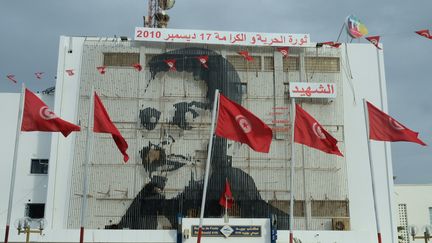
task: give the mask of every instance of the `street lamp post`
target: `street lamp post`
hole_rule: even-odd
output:
[[[42,235],[43,230],[46,223],[45,219],[33,219],[26,217],[19,219],[15,222],[18,233],[18,235],[22,233],[26,233],[26,243],[30,243],[30,234],[33,233],[37,233],[41,235]],[[35,225],[32,224],[34,224],[38,226],[37,228],[31,228]]]
[[[432,226],[428,225],[427,225],[422,228],[424,228],[424,232],[423,236],[416,236],[418,231],[416,226],[410,226],[410,233],[412,237],[413,240],[420,239],[424,239],[425,241],[425,243],[428,243],[431,238],[432,238],[431,234],[432,230]]]

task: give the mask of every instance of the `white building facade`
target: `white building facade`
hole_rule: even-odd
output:
[[[19,151],[20,156],[18,168],[28,166],[30,157],[49,159],[48,187],[28,198],[34,203],[45,203],[44,215],[47,225],[44,235],[34,238],[39,241],[52,242],[77,242],[80,223],[83,169],[90,91],[92,87],[100,96],[114,122],[128,142],[130,161],[125,165],[110,135],[95,134],[89,172],[88,206],[85,219],[86,241],[105,242],[176,242],[176,229],[185,234],[192,231],[190,222],[199,215],[200,193],[209,137],[211,92],[216,88],[254,113],[273,129],[274,135],[269,154],[256,153],[246,146],[221,139],[216,141],[217,146],[212,169],[213,179],[210,183],[208,224],[218,225],[221,211],[216,205],[224,186],[218,186],[226,177],[230,180],[236,204],[230,211],[232,224],[246,224],[238,218],[250,218],[250,224],[261,224],[261,242],[270,242],[268,224],[258,218],[265,219],[274,214],[278,216],[278,240],[288,240],[288,217],[290,192],[294,194],[296,203],[294,209],[294,236],[304,242],[376,242],[376,230],[363,103],[363,98],[387,111],[386,86],[382,51],[369,44],[344,44],[340,48],[322,47],[291,47],[289,57],[285,59],[274,47],[238,47],[218,45],[128,41],[103,38],[61,37],[60,41],[57,79],[54,102],[54,111],[59,116],[81,126],[82,131],[65,138],[60,134],[36,133],[23,133]],[[291,82],[333,84],[337,89],[336,97],[331,99],[296,99],[297,103],[318,120],[337,140],[344,157],[337,157],[297,144],[293,192],[289,190],[291,112],[288,91]],[[372,142],[371,146],[374,165],[378,210],[384,242],[396,242],[396,226],[393,222],[393,184],[390,145],[380,142]],[[18,175],[14,198],[20,199],[40,182],[22,171]],[[14,139],[1,139],[4,154],[12,160]],[[11,221],[26,215],[25,206],[15,202]],[[17,119],[6,119],[8,129],[3,132],[13,137]],[[247,63],[237,52],[246,48],[255,60]],[[18,95],[10,95],[15,102],[6,112],[13,117],[18,107]],[[194,58],[203,55],[209,55],[208,71]],[[2,185],[9,185],[10,169],[2,171]],[[164,61],[175,59],[177,71],[169,70]],[[344,232],[336,231],[335,222],[343,223]],[[181,226],[177,216],[178,212],[187,221]],[[106,66],[106,74],[100,74],[96,68]],[[12,234],[12,241],[20,241],[24,238]],[[139,71],[131,66],[140,63],[143,69]],[[191,234],[184,241],[195,241],[195,237]],[[8,186],[2,186],[2,193],[8,194]],[[7,209],[7,198],[0,202]],[[72,69],[75,74],[70,76],[66,71]],[[1,95],[2,99],[9,99],[9,95]],[[235,238],[246,242],[249,238]],[[26,143],[38,145],[26,147]]]

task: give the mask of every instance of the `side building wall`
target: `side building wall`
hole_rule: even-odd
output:
[[[49,161],[51,134],[42,132],[21,132],[17,159],[15,188],[13,194],[11,218],[11,230],[14,230],[15,221],[20,218],[31,216],[36,217],[43,217],[48,184],[48,178],[47,171]],[[7,219],[8,204],[15,143],[16,139],[16,132],[18,121],[18,112],[21,93],[0,93],[0,100],[1,103],[0,112],[2,119],[0,130],[1,137],[0,142],[0,154],[2,154],[2,168],[0,172],[1,197],[0,198],[0,221],[3,229]],[[37,94],[49,107],[53,107],[54,103],[54,99],[53,95]]]

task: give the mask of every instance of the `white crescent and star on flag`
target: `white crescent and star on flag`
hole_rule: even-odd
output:
[[[244,133],[248,133],[252,131],[252,127],[250,122],[242,115],[237,115],[235,118],[235,119]]]
[[[49,120],[57,118],[57,116],[53,111],[48,108],[48,106],[42,106],[39,111],[39,114],[41,118],[45,120]]]
[[[389,116],[389,121],[388,119],[389,124],[393,129],[398,130],[404,130],[405,128],[398,122],[390,117]]]
[[[318,138],[322,140],[326,139],[326,135],[322,132],[322,129],[320,125],[316,122],[312,125],[312,129],[314,133]]]

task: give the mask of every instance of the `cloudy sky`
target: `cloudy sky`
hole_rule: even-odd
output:
[[[313,42],[336,40],[346,16],[354,14],[360,18],[368,28],[370,35],[381,35],[384,46],[384,56],[389,108],[389,113],[404,124],[420,133],[420,137],[431,146],[425,147],[409,143],[392,143],[392,153],[396,183],[432,183],[432,103],[429,99],[432,95],[432,80],[429,73],[432,61],[432,41],[414,34],[415,30],[432,29],[432,1],[426,0],[403,1],[397,0],[367,0],[359,1],[343,0],[321,1],[261,0],[177,0],[175,7],[169,11],[171,28],[264,32],[309,33]],[[147,14],[147,0],[76,0],[72,1],[50,0],[27,1],[21,0],[9,0],[0,2],[0,92],[19,92],[21,82],[25,82],[30,89],[39,91],[54,85],[57,61],[59,36],[133,36],[134,27],[142,25],[142,16]],[[9,74],[14,74],[19,83],[15,85],[5,77]],[[42,80],[35,79],[34,73],[39,71],[45,72]]]

